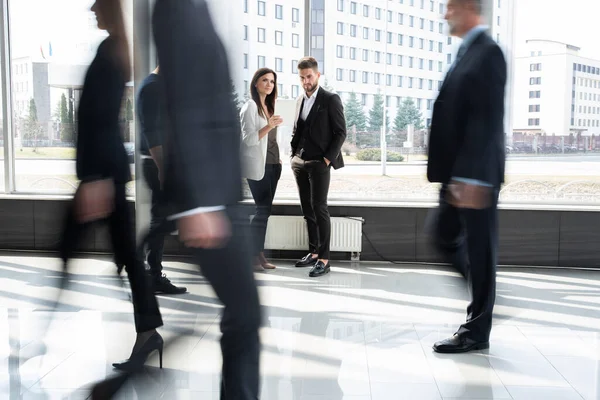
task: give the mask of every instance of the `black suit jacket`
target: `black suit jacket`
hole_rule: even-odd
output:
[[[321,87],[319,87],[315,101],[306,121],[308,125],[306,131],[309,137],[304,140],[310,140],[322,150],[324,157],[328,159],[335,170],[343,167],[344,163],[341,151],[342,146],[346,138],[346,127],[342,101],[338,95],[327,91]],[[296,135],[296,129],[303,98],[302,96],[297,99],[296,115],[293,134],[291,142],[292,155],[296,153],[300,140],[300,135]]]
[[[125,85],[125,78],[120,67],[116,62],[117,44],[114,38],[109,37],[100,44],[97,53],[86,74],[78,111],[76,170],[78,179],[84,182],[107,178],[113,178],[116,183],[125,183],[131,180],[130,168],[119,124],[119,117]]]
[[[505,158],[504,103],[507,67],[502,51],[489,35],[481,32],[475,39],[443,83],[434,106],[429,142],[427,176],[430,182],[448,183],[452,177],[458,177],[483,181],[497,187],[504,181]]]
[[[165,195],[176,213],[196,208],[234,204],[242,199],[240,155],[240,123],[230,90],[229,67],[225,50],[214,28],[206,3],[189,0],[157,0],[153,15],[153,31],[167,99],[168,132],[165,139]]]

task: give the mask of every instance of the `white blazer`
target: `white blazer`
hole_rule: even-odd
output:
[[[253,180],[260,180],[264,177],[268,142],[268,134],[259,140],[259,131],[269,122],[258,114],[258,107],[254,100],[250,99],[243,106],[240,112],[241,128],[242,133],[241,150],[242,172],[243,177]]]

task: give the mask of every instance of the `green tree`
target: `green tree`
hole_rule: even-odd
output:
[[[60,124],[60,138],[62,142],[69,142],[73,140],[73,120],[72,115],[70,118],[67,99],[66,94],[62,93],[59,104],[58,109],[58,117]]]
[[[355,92],[351,92],[350,96],[348,100],[344,106],[344,110],[346,122],[347,129],[349,129],[355,125],[357,131],[366,131],[366,117],[364,113],[362,105],[359,100]]]
[[[34,151],[36,151],[36,147],[37,141],[41,135],[42,131],[41,127],[38,121],[37,113],[37,109],[34,98],[31,98],[29,104],[28,117],[26,118],[24,126],[23,139],[34,141]]]
[[[416,106],[412,98],[406,98],[400,105],[397,110],[396,116],[394,122],[394,128],[396,132],[398,132],[406,130],[408,125],[413,124],[416,129],[423,129],[423,124],[421,112],[419,110]]]
[[[60,100],[59,107],[59,121],[62,123],[67,123],[69,119],[68,116],[67,100],[65,94],[63,93]]]
[[[29,119],[37,123],[38,119],[37,114],[37,109],[35,101],[32,97],[30,100],[29,107]]]
[[[372,107],[369,113],[369,130],[373,132],[379,132],[383,124],[384,104],[383,95],[379,93],[374,95],[374,102]]]
[[[336,93],[336,91],[333,87],[329,85],[329,82],[327,78],[325,78],[323,83],[322,86],[325,90],[330,91],[328,92]]]
[[[72,99],[69,99],[68,104],[68,111],[67,122],[71,124],[74,122],[74,107]]]
[[[128,98],[126,104],[126,121],[133,121],[134,118],[133,113],[133,107],[131,99]]]
[[[240,99],[239,95],[237,91],[233,81],[230,81],[230,87],[232,99],[234,103],[238,113],[238,115],[241,110],[241,108],[245,102],[247,100],[245,95],[244,99]]]

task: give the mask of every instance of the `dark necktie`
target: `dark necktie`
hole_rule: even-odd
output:
[[[467,47],[463,45],[462,43],[458,50],[454,63],[453,63],[448,71],[448,75],[454,70],[456,66],[460,61],[460,60],[464,55],[466,51]]]

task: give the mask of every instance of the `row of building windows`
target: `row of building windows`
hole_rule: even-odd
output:
[[[15,92],[20,93],[22,92],[25,93],[29,92],[29,82],[18,82],[14,83]]]
[[[14,73],[15,75],[19,75],[26,74],[29,72],[28,64],[15,64],[13,65]]]
[[[581,105],[578,107],[579,113],[586,114],[600,114],[600,107],[588,106],[581,106]]]
[[[409,47],[413,48],[417,47],[422,50],[427,50],[433,52],[437,50],[439,53],[443,53],[443,42],[437,42],[413,36],[406,36],[407,40],[405,41],[405,35],[400,33],[386,32],[386,40],[388,44],[394,44],[394,37],[396,37],[396,42],[398,46],[404,46],[406,42]],[[374,29],[374,40],[381,43],[381,37],[382,31],[378,29]],[[363,27],[363,39],[369,40],[371,29],[367,27]],[[337,33],[340,35],[344,35],[344,24],[338,21],[338,28]],[[357,26],[350,24],[350,37],[356,37],[356,30]],[[448,44],[452,43],[449,39]]]
[[[533,63],[531,64],[530,65],[530,71],[541,71],[542,69],[542,64],[540,63]]]
[[[574,84],[578,84],[580,86],[594,88],[600,88],[600,81],[591,79],[583,78],[577,78],[573,77],[573,82]]]
[[[437,65],[437,72],[442,72],[443,68],[443,61],[429,60],[422,58],[417,58],[412,56],[396,55],[389,53],[385,53],[378,51],[372,51],[368,49],[361,49],[362,61],[367,62],[371,61],[371,52],[373,55],[372,60],[376,63],[382,63],[383,57],[385,55],[385,63],[388,65],[392,65],[395,63],[398,67],[406,66],[410,68],[418,68],[423,70],[427,68],[430,71],[434,71],[436,63]],[[357,49],[353,47],[349,47],[347,53],[348,59],[353,60],[357,60]],[[336,48],[336,56],[339,58],[345,58],[344,47],[339,44]]]
[[[594,67],[577,63],[573,63],[573,70],[575,71],[587,73],[596,75],[600,75],[600,67]]]
[[[541,77],[531,77],[530,80],[530,85],[540,85],[541,83]]]
[[[538,118],[529,118],[528,121],[528,126],[539,126],[540,124],[540,119]]]
[[[591,101],[600,101],[600,94],[594,93],[581,92],[578,94],[580,94],[579,98],[580,100]]]
[[[267,36],[265,28],[257,28],[257,43],[267,43],[266,36]],[[284,32],[275,30],[274,41],[275,45],[284,46]],[[292,43],[292,47],[299,48],[299,44],[300,38],[299,34],[291,33]],[[244,26],[244,40],[248,40],[248,31],[247,26]]]
[[[275,63],[273,69],[277,72],[284,72],[283,63],[283,59],[275,57]],[[257,59],[257,68],[262,68],[266,67],[266,57],[258,54]],[[244,53],[243,58],[244,69],[249,69],[249,57],[247,53]],[[298,60],[292,60],[291,65],[291,73],[297,73],[297,68]]]
[[[337,0],[337,10],[341,12],[346,11],[346,5],[349,5],[349,10],[350,14],[356,15],[358,8],[358,3],[354,1],[342,0]],[[382,18],[382,9],[378,7],[375,7],[364,4],[362,7],[362,17],[368,17],[372,14],[370,12],[374,7],[374,17],[379,20],[383,19]],[[429,12],[436,12],[435,1],[429,0]],[[444,15],[444,4],[440,2],[438,7],[439,14]],[[420,0],[420,9],[425,10],[426,4],[426,0]],[[392,22],[392,12],[388,10],[387,14],[388,22]],[[415,0],[406,0],[406,3],[411,3],[408,5],[415,7]],[[399,0],[399,4],[405,4],[405,0]]]
[[[540,112],[540,105],[529,105],[529,112]]]
[[[257,0],[257,14],[260,16],[266,16],[266,2],[261,0]],[[283,5],[275,4],[275,18],[280,20],[284,19]],[[299,22],[300,17],[300,10],[296,8],[292,8],[292,22]],[[248,0],[244,0],[244,14],[249,12]]]
[[[381,84],[381,80],[385,77],[385,84],[388,86],[394,86],[394,75],[366,71],[346,70],[337,67],[336,72],[336,80],[339,81],[357,82],[357,71],[360,75],[362,84],[367,84],[372,83],[376,85]],[[417,78],[395,75],[395,85],[398,87],[404,87],[405,83],[408,88],[417,88],[423,90],[439,90],[441,87],[442,81],[435,81],[431,79]]]
[[[414,100],[416,108],[421,111],[433,109],[434,99],[416,98]],[[394,97],[396,98],[395,106],[400,107],[405,99],[401,96],[387,96],[385,99],[385,107],[392,107],[392,102]],[[300,94],[300,85],[290,85],[291,98],[297,98]],[[367,106],[370,96],[375,96],[372,95],[363,93],[358,95],[363,106]],[[283,97],[287,96],[283,84],[277,84],[278,95]],[[350,93],[337,92],[341,98],[349,98]],[[247,80],[244,81],[245,93],[247,96],[249,88]]]
[[[529,97],[530,99],[535,98],[541,98],[541,91],[537,90],[539,91],[529,91]]]
[[[581,127],[600,127],[600,125],[599,120],[583,119],[578,119],[578,126]]]
[[[352,37],[357,37],[357,33],[358,25],[341,22],[337,22],[337,35],[344,35],[346,31],[347,25],[349,30],[349,35]],[[369,39],[369,35],[371,28],[363,27],[363,39]],[[382,31],[378,29],[374,29],[375,33],[375,41],[381,41],[381,35]],[[435,25],[434,21],[429,21],[429,28],[430,32],[435,32]],[[393,32],[387,32],[388,42],[390,45],[393,41]],[[438,24],[438,30],[440,34],[443,34],[444,24],[440,21]],[[420,20],[420,29],[425,31],[425,21],[422,17]],[[410,27],[414,27],[413,17],[411,15],[410,20]]]

